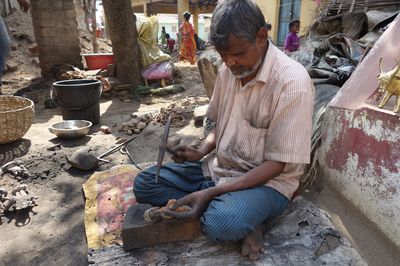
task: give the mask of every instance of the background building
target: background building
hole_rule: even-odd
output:
[[[300,19],[301,23],[301,28],[300,35],[306,33],[313,20],[313,15],[320,2],[319,0],[255,0],[263,12],[266,19],[272,23],[272,29],[270,33],[270,36],[275,43],[280,46],[284,44],[285,37],[288,33],[288,25],[291,20],[296,19]],[[197,31],[200,32],[200,38],[207,40],[207,35],[202,32],[200,24],[202,14],[212,13],[215,7],[217,1],[203,0],[178,0],[175,2],[164,0],[131,0],[136,13],[145,13],[146,15],[159,14],[172,14],[178,18],[176,25],[178,25],[183,11],[189,10],[193,15],[191,19]],[[171,32],[174,28],[171,24]],[[207,26],[204,30],[206,34],[207,30]]]

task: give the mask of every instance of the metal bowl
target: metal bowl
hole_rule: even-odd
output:
[[[49,127],[49,131],[57,136],[57,137],[71,139],[75,139],[80,138],[88,134],[91,126],[93,125],[90,121],[82,120],[64,120],[64,121],[51,124]]]

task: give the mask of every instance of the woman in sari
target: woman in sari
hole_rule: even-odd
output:
[[[188,60],[191,64],[195,64],[195,60],[196,46],[194,35],[195,33],[194,29],[192,25],[189,21],[191,14],[187,11],[183,13],[184,20],[182,23],[179,28],[180,35],[181,37],[180,48],[179,61]]]

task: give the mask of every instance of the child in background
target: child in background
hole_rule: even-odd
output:
[[[168,48],[170,51],[171,53],[174,50],[175,40],[169,37],[171,36],[167,33],[166,35],[165,35]]]
[[[300,46],[300,39],[297,34],[299,32],[300,28],[300,21],[298,20],[294,20],[289,23],[289,30],[290,32],[286,38],[285,43],[285,48],[284,46],[285,52],[286,53],[288,53],[293,52],[298,50]]]

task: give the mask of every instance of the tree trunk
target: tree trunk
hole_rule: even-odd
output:
[[[93,53],[97,53],[98,52],[97,35],[97,25],[96,8],[96,0],[93,0],[91,9],[92,27],[92,37]]]
[[[137,87],[141,83],[139,51],[138,42],[138,35],[136,27],[136,18],[133,12],[130,0],[103,0],[104,11],[107,18],[108,31],[112,43],[114,56],[116,64],[116,75],[121,82],[127,84],[132,84],[132,94]]]

